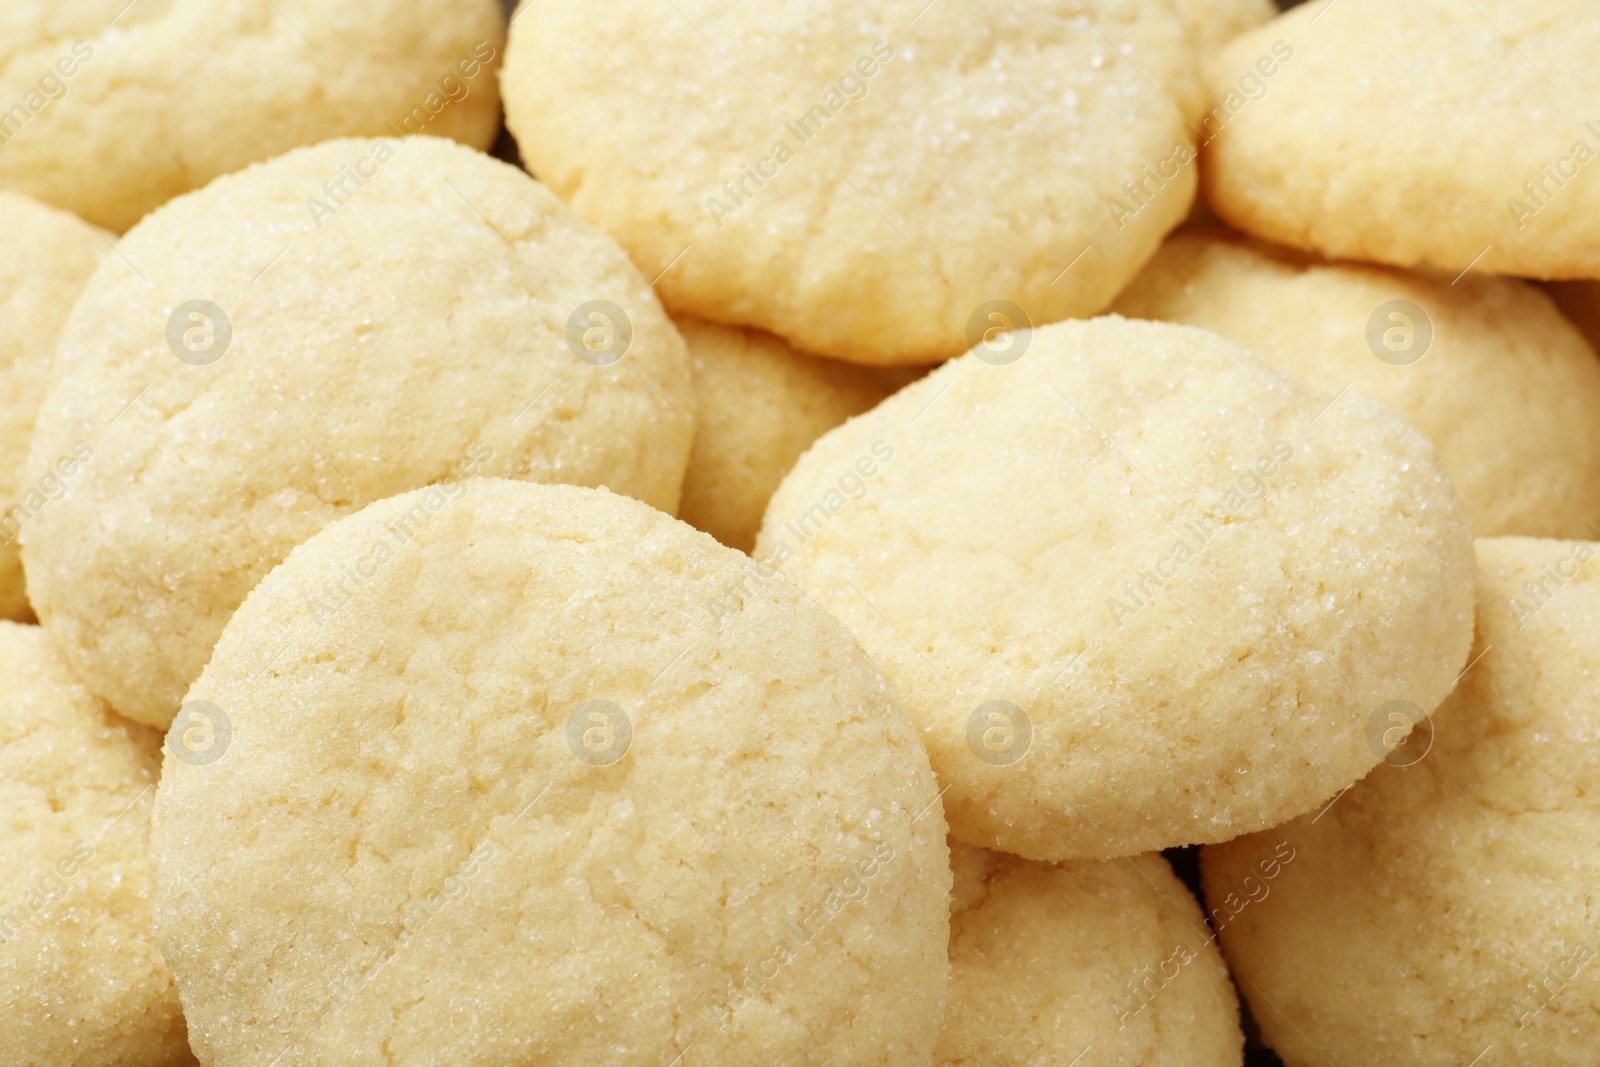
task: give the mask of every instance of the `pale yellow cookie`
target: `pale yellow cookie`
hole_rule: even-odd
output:
[[[225,178],[156,212],[127,235],[94,276],[61,337],[62,371],[39,416],[30,477],[83,440],[95,450],[64,498],[29,520],[22,537],[32,603],[89,686],[125,715],[164,728],[230,615],[261,576],[318,528],[368,503],[419,486],[486,473],[535,481],[602,485],[674,510],[691,445],[693,396],[686,350],[645,280],[613,241],[578,219],[527,174],[447,140],[408,140],[344,140],[300,150]],[[347,199],[328,202],[323,183],[356,174]]]
[[[1093,313],[1106,305],[1188,210],[1196,180],[1191,120],[1207,105],[1189,32],[1164,0],[1022,0],[1002,6],[973,0],[750,0],[736,5],[704,0],[611,0],[602,19],[587,0],[540,0],[523,5],[512,26],[504,80],[507,120],[527,164],[579,213],[618,237],[676,313],[769,330],[808,352],[870,364],[925,364],[958,355],[994,325],[993,314],[1040,323]]]
[[[1386,762],[1320,814],[1202,851],[1203,882],[1213,921],[1222,920],[1221,943],[1262,1030],[1289,1067],[1314,1065],[1456,1067],[1472,1063],[1536,1066],[1591,1063],[1600,1039],[1600,887],[1600,742],[1600,657],[1593,638],[1600,626],[1600,543],[1507,538],[1479,540],[1476,660],[1454,693],[1423,726],[1406,735],[1418,709],[1391,708],[1373,720],[1373,744],[1390,752]],[[1260,863],[1287,860],[1269,881]]]
[[[1406,0],[1316,0],[1235,39],[1206,68],[1214,99],[1236,93],[1221,122],[1206,127],[1207,163],[1202,175],[1207,201],[1228,224],[1280,243],[1318,250],[1327,256],[1437,269],[1452,277],[1466,270],[1554,278],[1600,278],[1600,63],[1600,24],[1592,0]],[[1256,94],[1238,94],[1237,77],[1265,54],[1280,59],[1282,69]]]
[[[57,338],[73,304],[101,256],[109,250],[108,240],[77,218],[17,195],[0,192],[0,619],[30,619],[19,552],[19,534],[30,518],[62,496],[88,451],[86,443],[41,471],[38,483],[28,481],[26,468],[36,415],[48,387]]]
[[[503,44],[503,16],[493,0],[9,0],[0,9],[0,185],[75,210],[96,224],[122,232],[159,204],[221,176],[299,146],[337,137],[428,133],[485,148],[493,142],[499,113],[496,69]]]
[[[1335,399],[1268,367],[1231,343],[1198,329],[1108,317],[995,338],[819,439],[772,497],[755,553],[757,574],[779,568],[854,632],[907,702],[945,787],[946,814],[958,839],[1039,859],[1112,856],[1237,836],[1307,811],[1365,774],[1379,758],[1366,743],[1367,714],[1384,701],[1402,697],[1430,709],[1444,697],[1465,661],[1472,630],[1470,527],[1430,445],[1390,410],[1350,390]]]
[[[1132,317],[1176,321],[1212,330],[1242,345],[1273,365],[1331,393],[1348,387],[1390,405],[1432,440],[1478,535],[1600,536],[1589,524],[1600,520],[1600,363],[1591,347],[1538,288],[1516,280],[1470,276],[1456,280],[1350,263],[1333,264],[1314,256],[1213,230],[1174,235],[1119,299],[1114,310]]]
[[[161,735],[118,717],[82,685],[39,628],[0,621],[0,865],[0,1062],[17,1067],[171,1067],[191,1063],[177,990],[152,933],[146,843],[160,761]]]
[[[753,546],[768,499],[801,454],[821,434],[875,404],[892,391],[863,368],[801,354],[776,337],[757,331],[727,327],[692,319],[680,319],[676,322],[690,350],[697,401],[696,437],[683,485],[679,516],[729,546],[748,552]]]
[[[771,582],[722,615],[707,610],[715,593],[749,566],[744,556],[641,503],[594,490],[483,479],[385,500],[317,534],[268,577],[235,615],[172,731],[195,730],[192,754],[167,759],[155,815],[158,932],[184,995],[194,1047],[205,1065],[275,1063],[282,1067],[743,1064],[922,1065],[937,1036],[945,997],[951,875],[937,790],[924,750],[876,668],[840,625],[786,582]],[[326,604],[326,588],[355,572],[346,599]]]
[[[1225,967],[1192,896],[1159,855],[1045,865],[952,842],[955,888],[952,914],[950,995],[946,1020],[931,1061],[941,1067],[1238,1067],[1242,1053],[1237,1000]]]
[[[1169,0],[1175,12],[1181,18],[1198,50],[1206,56],[1242,33],[1269,21],[1278,13],[1272,0]]]

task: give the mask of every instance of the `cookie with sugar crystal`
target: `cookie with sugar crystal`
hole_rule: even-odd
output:
[[[78,295],[109,246],[106,239],[76,217],[11,193],[0,194],[0,337],[0,619],[22,620],[30,617],[19,552],[19,533],[30,517],[59,497],[83,456],[83,449],[56,458],[37,485],[26,480],[28,454],[37,412],[44,399],[53,366],[57,337]]]
[[[1030,1067],[1039,1064],[1075,1064],[1079,1067],[1158,1067],[1238,1067],[1242,1057],[1237,998],[1217,947],[1205,930],[1197,903],[1160,855],[1146,854],[1121,860],[1082,860],[1048,865],[952,842],[953,889],[950,1004],[932,1061],[940,1066]]]
[[[712,612],[712,598],[745,578],[748,559],[655,509],[602,491],[480,478],[434,500],[425,489],[380,502],[317,533],[265,579],[234,617],[188,701],[228,727],[231,744],[205,765],[169,757],[155,805],[158,932],[186,1000],[192,1042],[204,1064],[433,1065],[740,1063],[919,1065],[938,1034],[946,987],[950,874],[944,822],[927,756],[876,668],[840,625],[782,579],[748,589],[734,610]],[[367,560],[335,613],[318,618],[305,595]]]
[[[1293,54],[1263,92],[1230,113],[1209,142],[1202,180],[1207,201],[1229,225],[1268,239],[1335,257],[1436,269],[1451,277],[1469,270],[1547,278],[1600,278],[1600,183],[1588,177],[1600,159],[1600,22],[1589,0],[1563,0],[1531,5],[1509,0],[1427,0],[1398,4],[1382,0],[1305,3],[1228,44],[1207,70],[1214,95],[1234,88],[1234,77],[1280,41]]]
[[[693,391],[684,344],[646,282],[615,242],[574,216],[527,174],[453,142],[423,137],[410,140],[343,140],[303,149],[222,179],[155,212],[126,236],[90,282],[61,335],[63,369],[39,414],[30,467],[36,473],[82,440],[95,449],[64,497],[29,520],[21,538],[33,605],[88,685],[125,715],[166,727],[231,614],[254,584],[294,546],[334,519],[411,488],[481,474],[602,486],[674,510],[692,438]],[[342,198],[326,199],[325,184],[345,174],[367,175]]]
[[[0,824],[0,980],[0,1063],[57,1067],[171,1067],[191,1063],[178,993],[152,932],[146,844],[162,744],[160,734],[117,717],[78,680],[40,628],[0,621]]]
[[[541,0],[523,5],[511,27],[504,81],[507,121],[529,166],[580,214],[619,238],[675,313],[766,329],[808,352],[870,364],[927,364],[960,354],[990,327],[994,307],[1014,305],[1035,324],[1092,313],[1104,307],[1185,214],[1194,196],[1193,139],[1186,121],[1204,113],[1205,97],[1189,32],[1164,0],[979,2],[759,0],[734,6],[703,1],[618,0],[600,18],[584,0]]]
[[[1332,393],[1344,388],[1356,389],[1393,407],[1432,441],[1478,535],[1584,536],[1600,517],[1600,361],[1588,343],[1539,288],[1514,279],[1471,275],[1456,280],[1354,263],[1331,264],[1320,257],[1213,230],[1175,234],[1113,305],[1122,315],[1187,323],[1225,335],[1273,365]]]
[[[493,142],[499,115],[496,71],[504,36],[503,16],[495,0],[353,0],[333,5],[314,0],[170,0],[163,4],[120,0],[10,0],[0,8],[0,108],[9,108],[0,127],[0,186],[76,211],[96,224],[122,232],[159,205],[212,179],[300,146],[338,137],[427,133],[484,148]]]
[[[1595,919],[1600,871],[1600,810],[1594,723],[1600,715],[1600,668],[1592,636],[1600,624],[1600,543],[1501,537],[1477,541],[1477,634],[1473,665],[1431,721],[1404,735],[1417,709],[1395,709],[1373,725],[1374,742],[1390,756],[1325,812],[1201,851],[1204,893],[1226,957],[1268,1041],[1289,1067],[1326,1063],[1318,1048],[1355,1067],[1402,1063],[1433,1067],[1482,1061],[1525,1066],[1589,1062],[1600,1039],[1600,996],[1594,984],[1600,946]],[[1275,878],[1263,880],[1264,866],[1287,857]]]
[[[1379,759],[1365,739],[1369,713],[1394,698],[1434,708],[1465,662],[1472,631],[1471,541],[1467,519],[1429,444],[1390,410],[1351,391],[1331,398],[1201,329],[1108,317],[995,338],[820,438],[773,495],[755,553],[758,570],[779,569],[847,625],[881,666],[923,731],[956,838],[1041,860],[1104,857],[1232,837],[1306,812],[1364,775]]]
[[[748,552],[753,546],[768,499],[798,458],[818,436],[852,416],[871,408],[892,390],[864,368],[805,355],[769,334],[691,319],[675,321],[688,346],[694,373],[698,428],[683,486],[679,517],[731,547]]]

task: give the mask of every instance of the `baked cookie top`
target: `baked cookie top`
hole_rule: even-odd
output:
[[[0,1062],[61,1067],[150,1067],[191,1063],[177,990],[152,933],[146,847],[160,761],[161,735],[118,717],[82,685],[40,628],[0,621],[0,853],[0,1014]]]
[[[1037,324],[1102,309],[1189,208],[1195,183],[1192,138],[1184,119],[1205,110],[1195,57],[1183,25],[1162,0],[1125,2],[1030,0],[1004,5],[959,0],[684,2],[617,0],[600,13],[585,0],[544,0],[523,6],[512,25],[504,83],[508,123],[529,166],[581,215],[618,237],[675,312],[766,329],[813,353],[873,364],[932,363],[959,354],[990,327],[990,302],[1009,302]]]
[[[1107,317],[1008,336],[948,364],[819,439],[772,498],[754,557],[780,569],[851,628],[897,688],[924,733],[955,837],[1035,858],[1105,857],[1233,836],[1284,821],[1360,778],[1379,758],[1365,739],[1369,713],[1392,698],[1435,707],[1465,662],[1472,631],[1470,527],[1430,445],[1390,410],[1351,391],[1334,398],[1264,365],[1230,342],[1195,328]]]
[[[1330,263],[1317,255],[1259,242],[1218,229],[1175,233],[1113,306],[1117,313],[1180,322],[1214,331],[1328,393],[1353,388],[1391,406],[1432,441],[1478,535],[1594,536],[1600,498],[1600,364],[1593,349],[1539,288],[1515,279],[1470,275],[1457,279],[1348,262]]]
[[[1210,142],[1203,176],[1207,201],[1228,224],[1283,244],[1318,250],[1325,255],[1440,270],[1452,277],[1466,270],[1553,278],[1600,277],[1600,182],[1589,175],[1600,159],[1600,15],[1588,0],[1553,0],[1533,5],[1512,0],[1414,0],[1326,0],[1301,5],[1230,43],[1209,67],[1214,95],[1235,89],[1236,73],[1281,39],[1294,55],[1258,97],[1238,100]]]
[[[1243,1042],[1236,998],[1221,957],[1205,927],[1195,900],[1159,855],[1043,864],[952,842],[955,889],[952,917],[950,1004],[933,1060],[940,1067],[1027,1067],[1076,1063],[1081,1067],[1170,1064],[1179,1067],[1239,1067]]]
[[[1323,812],[1201,852],[1207,907],[1237,914],[1221,930],[1222,946],[1267,1037],[1293,1067],[1323,1061],[1312,1049],[1361,1049],[1366,1062],[1434,1064],[1466,1063],[1492,1045],[1491,1059],[1515,1066],[1586,1062],[1600,1038],[1591,980],[1599,963],[1600,791],[1595,723],[1600,720],[1600,672],[1593,637],[1600,623],[1600,543],[1500,537],[1477,541],[1477,633],[1472,665],[1451,697],[1424,722],[1415,708],[1389,708],[1373,725],[1374,742],[1390,751],[1384,763]],[[1252,865],[1282,847],[1295,855],[1263,893]],[[1245,904],[1249,876],[1259,885]]]
[[[131,718],[165,727],[243,595],[294,546],[337,517],[410,488],[478,473],[608,487],[674,510],[690,447],[693,394],[684,343],[627,255],[523,172],[448,140],[421,138],[329,141],[228,176],[159,210],[128,234],[91,281],[60,339],[64,369],[39,415],[31,467],[36,472],[83,440],[95,450],[66,495],[31,519],[22,536],[34,606],[90,686]]]
[[[61,491],[59,470],[50,471],[44,484],[27,484],[26,467],[36,416],[49,384],[58,335],[81,290],[110,245],[109,240],[76,217],[15,194],[0,192],[0,337],[0,618],[20,619],[29,614],[19,556],[19,533],[30,517]]]
[[[169,757],[155,807],[158,930],[188,1004],[191,1040],[204,1060],[235,1063],[433,1065],[747,1063],[918,1065],[936,1037],[944,1000],[950,883],[944,824],[928,759],[878,671],[840,625],[781,578],[747,585],[729,611],[711,611],[716,596],[748,579],[748,559],[644,504],[596,490],[485,479],[386,499],[328,528],[294,551],[236,613],[184,709],[229,724],[230,745],[203,763]],[[343,577],[346,599],[328,600]]]
[[[0,7],[0,109],[0,185],[77,212],[96,224],[121,232],[165,201],[251,163],[335,137],[429,133],[486,148],[493,141],[499,115],[496,73],[504,36],[503,14],[495,0],[198,0],[10,0]]]

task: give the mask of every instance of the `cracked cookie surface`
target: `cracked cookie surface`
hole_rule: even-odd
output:
[[[203,1064],[368,1065],[665,1064],[917,1065],[934,1043],[945,995],[950,879],[944,824],[926,755],[880,674],[842,627],[780,578],[768,580],[719,612],[712,603],[746,575],[749,559],[645,505],[600,491],[478,478],[433,505],[426,489],[379,503],[316,534],[261,584],[234,618],[192,695],[226,710],[232,746],[207,766],[167,759],[155,818],[158,930],[185,997],[193,1043]],[[306,601],[355,561],[370,560],[345,600],[323,615]]]
[[[369,503],[423,485],[480,474],[608,487],[672,511],[688,459],[694,406],[687,351],[650,288],[615,242],[578,219],[528,175],[451,141],[418,139],[330,141],[242,171],[164,206],[128,234],[92,278],[60,339],[63,368],[39,414],[30,467],[36,472],[83,440],[95,450],[65,496],[30,520],[21,537],[34,608],[88,684],[124,715],[165,728],[232,612],[262,575],[320,527]],[[585,316],[598,300],[612,307],[598,321]]]

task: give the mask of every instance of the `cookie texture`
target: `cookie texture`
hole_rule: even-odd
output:
[[[1333,264],[1314,256],[1213,230],[1175,234],[1116,302],[1115,310],[1131,317],[1176,321],[1212,330],[1329,393],[1350,387],[1390,405],[1433,442],[1479,536],[1510,534],[1582,537],[1600,515],[1600,365],[1592,348],[1542,291],[1518,280],[1470,275],[1457,280],[1350,263]]]
[[[806,356],[770,334],[683,318],[676,323],[690,349],[697,403],[697,432],[682,489],[679,518],[746,553],[752,549],[769,497],[803,452],[821,434],[873,406],[892,390],[868,371],[845,363]]]
[[[1171,0],[1172,6],[1184,24],[1201,55],[1208,56],[1222,46],[1244,32],[1270,21],[1278,12],[1272,0]]]
[[[950,873],[936,786],[926,756],[880,674],[842,627],[781,579],[750,592],[728,613],[707,610],[714,595],[742,578],[749,560],[655,509],[599,491],[483,479],[384,500],[314,536],[266,579],[234,617],[191,697],[223,710],[232,728],[228,751],[204,767],[169,758],[155,808],[158,930],[182,990],[202,1064],[365,1065],[663,1064],[672,1063],[919,1064],[936,1037],[945,997]],[[339,605],[313,603],[355,558],[374,561]]]
[[[1370,711],[1400,697],[1431,710],[1449,690],[1472,640],[1471,545],[1468,523],[1430,445],[1390,410],[1351,391],[1334,399],[1266,366],[1230,342],[1195,328],[1108,318],[1053,325],[959,358],[818,440],[772,498],[755,553],[758,565],[780,569],[851,628],[908,704],[944,785],[946,812],[956,838],[1037,859],[1102,858],[1195,842],[1223,840],[1303,813],[1360,777],[1379,759],[1365,736]]]
[[[28,483],[26,469],[36,416],[49,384],[57,338],[80,291],[109,247],[106,240],[76,217],[14,194],[0,192],[0,327],[0,619],[23,620],[31,618],[19,555],[19,533],[30,518],[60,496],[78,457],[68,455],[37,484]]]
[[[191,1063],[177,990],[153,936],[146,842],[160,760],[161,735],[116,716],[79,682],[40,628],[0,621],[0,814],[6,860],[0,869],[0,1062],[18,1067],[171,1067]]]
[[[1239,911],[1220,932],[1224,951],[1264,1033],[1288,1067],[1331,1061],[1340,1065],[1466,1064],[1492,1046],[1487,1062],[1522,1065],[1588,1063],[1600,1038],[1600,996],[1593,979],[1600,962],[1600,933],[1594,924],[1600,868],[1600,816],[1593,723],[1600,714],[1600,678],[1592,636],[1600,622],[1600,544],[1510,538],[1479,540],[1476,662],[1432,718],[1430,738],[1413,733],[1391,758],[1321,815],[1201,851],[1207,906]],[[1246,905],[1241,887],[1258,855],[1286,847],[1294,858]]]
[[[95,450],[65,497],[30,520],[22,535],[33,606],[90,686],[125,715],[164,728],[207,658],[226,620],[252,586],[294,546],[337,517],[411,488],[479,473],[608,487],[673,511],[690,449],[693,394],[686,350],[647,283],[613,241],[575,217],[527,174],[450,141],[419,137],[408,142],[343,140],[303,149],[221,180],[158,211],[129,233],[89,284],[61,338],[64,368],[40,414],[30,465],[35,472],[83,440]],[[324,182],[357,174],[342,204],[325,201]]]
[[[1207,68],[1214,95],[1236,88],[1237,74],[1280,40],[1294,56],[1265,92],[1236,109],[1209,145],[1203,180],[1206,199],[1229,225],[1277,242],[1340,257],[1404,266],[1552,278],[1600,278],[1600,184],[1587,175],[1600,159],[1600,69],[1591,58],[1600,47],[1600,15],[1588,0],[1560,0],[1531,6],[1510,0],[1424,0],[1401,4],[1380,0],[1306,3],[1231,42]]]
[[[1237,999],[1217,947],[1205,931],[1197,904],[1160,855],[1146,854],[1124,860],[1076,861],[1049,866],[952,842],[955,887],[952,915],[950,995],[945,1024],[931,1060],[942,1067],[1029,1067],[1075,1063],[1083,1067],[1238,1067],[1243,1058]]]
[[[121,232],[170,198],[293,148],[343,136],[431,134],[485,148],[494,141],[499,114],[496,70],[504,38],[503,17],[495,0],[361,0],[333,5],[315,0],[172,0],[131,4],[124,0],[10,0],[0,10],[0,109],[0,185],[77,212],[94,223]]]
[[[1206,108],[1197,60],[1183,24],[1163,0],[926,4],[924,0],[761,0],[732,6],[704,0],[617,0],[599,20],[585,0],[542,0],[524,5],[512,26],[504,79],[507,121],[529,166],[580,214],[619,238],[674,312],[769,330],[808,352],[870,364],[932,363],[961,353],[990,327],[990,302],[1015,304],[1035,324],[1092,313],[1104,307],[1187,212],[1195,184],[1192,135],[1184,122]]]

